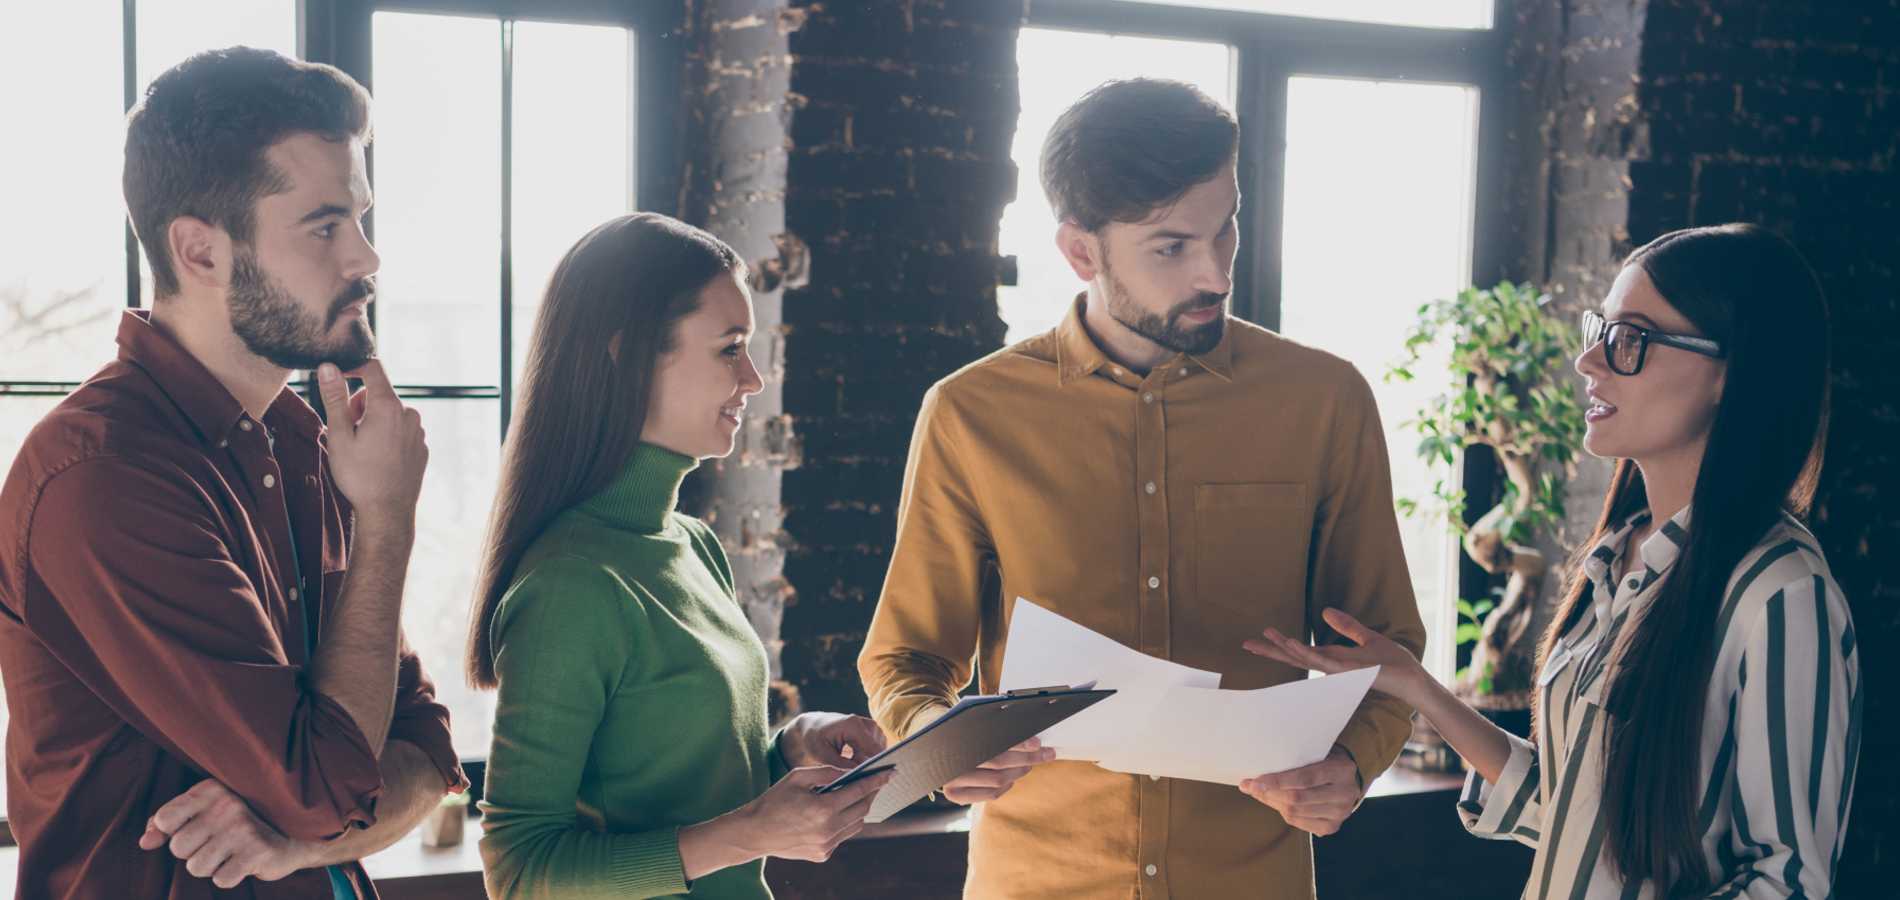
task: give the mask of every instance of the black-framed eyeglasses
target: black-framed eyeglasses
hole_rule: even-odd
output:
[[[1640,372],[1645,362],[1647,347],[1652,343],[1676,348],[1718,359],[1723,358],[1724,350],[1718,342],[1702,337],[1662,332],[1621,321],[1608,321],[1594,310],[1582,313],[1582,336],[1585,348],[1601,343],[1605,360],[1612,371],[1620,375],[1633,376]]]

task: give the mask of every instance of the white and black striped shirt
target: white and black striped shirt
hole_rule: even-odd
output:
[[[1716,625],[1719,647],[1703,710],[1699,820],[1702,854],[1716,885],[1710,896],[1721,898],[1828,898],[1846,825],[1860,745],[1862,700],[1854,633],[1847,605],[1811,532],[1785,515],[1741,561],[1730,581]],[[1601,812],[1605,686],[1613,679],[1607,659],[1621,629],[1640,626],[1641,614],[1686,540],[1690,509],[1684,509],[1644,541],[1620,585],[1609,581],[1633,531],[1649,519],[1642,513],[1598,544],[1585,562],[1594,604],[1554,646],[1537,682],[1543,722],[1534,744],[1514,738],[1510,760],[1495,786],[1471,773],[1458,806],[1467,829],[1480,837],[1519,840],[1537,851],[1524,897],[1581,900],[1648,900],[1659,896],[1654,882],[1623,883],[1605,849],[1606,822]]]

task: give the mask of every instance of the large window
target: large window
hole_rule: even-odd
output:
[[[1176,5],[1320,19],[1426,27],[1476,29],[1491,26],[1493,0],[1133,0],[1133,2],[1157,2]]]
[[[1347,358],[1370,380],[1381,412],[1397,497],[1429,499],[1436,476],[1414,452],[1419,439],[1402,424],[1447,386],[1424,373],[1415,381],[1388,381],[1382,376],[1398,360],[1416,308],[1433,299],[1451,296],[1470,282],[1477,92],[1465,86],[1296,77],[1289,84],[1280,326],[1284,333]],[[1457,547],[1441,517],[1426,509],[1400,519],[1402,539],[1420,610],[1430,633],[1427,663],[1441,677],[1453,672],[1455,651]]]
[[[373,150],[374,240],[383,260],[376,323],[381,353],[398,385],[410,385],[434,448],[422,495],[404,610],[405,633],[434,674],[438,695],[452,712],[457,750],[467,757],[487,754],[495,695],[469,689],[461,673],[468,612],[482,533],[499,470],[499,441],[507,413],[505,398],[527,348],[540,295],[558,258],[590,227],[634,208],[633,34],[624,27],[379,11],[372,19],[372,72],[377,124]]]
[[[1399,359],[1412,314],[1425,301],[1451,294],[1491,267],[1479,256],[1480,94],[1500,67],[1488,0],[1422,4],[1389,0],[1182,0],[1166,3],[1045,1],[1033,5],[1018,47],[1022,109],[1012,153],[1020,172],[1018,197],[1003,215],[1002,252],[1017,257],[1018,285],[999,291],[999,305],[1012,341],[1045,330],[1059,321],[1080,284],[1054,248],[1055,223],[1040,190],[1039,150],[1057,114],[1089,89],[1109,79],[1145,76],[1186,80],[1231,105],[1241,121],[1242,240],[1236,268],[1235,313],[1350,360],[1371,382],[1381,410],[1398,496],[1429,496],[1433,476],[1415,456],[1404,424],[1441,383],[1387,383],[1383,374]],[[1448,681],[1454,669],[1459,550],[1429,509],[1400,519],[1404,547],[1429,639],[1428,666]]]
[[[142,258],[134,258],[120,187],[125,113],[152,77],[201,49],[242,44],[295,53],[297,25],[295,0],[143,0],[137,3],[35,3],[8,10],[8,25],[0,33],[0,120],[30,124],[0,143],[0,171],[9,172],[5,215],[0,217],[0,245],[10,249],[0,260],[0,467],[9,468],[27,432],[76,384],[117,354],[114,338],[123,310],[150,296],[128,273],[142,271]],[[6,710],[0,705],[0,735],[5,734]]]
[[[666,4],[630,4],[624,12],[598,3],[555,0],[533,5],[539,20],[507,19],[496,2],[437,0],[139,0],[125,3],[34,3],[9,12],[0,49],[0,115],[44,139],[0,141],[0,168],[11,173],[0,244],[15,249],[0,260],[0,470],[9,467],[26,432],[79,382],[116,354],[113,338],[122,310],[150,299],[149,274],[126,226],[120,185],[124,114],[154,76],[200,50],[244,44],[337,64],[371,87],[376,138],[369,154],[376,202],[369,224],[384,265],[373,315],[383,355],[400,392],[423,413],[432,448],[404,608],[404,626],[454,717],[455,745],[466,758],[487,753],[493,696],[469,690],[461,673],[471,582],[498,469],[512,386],[526,352],[542,289],[560,255],[593,225],[634,208],[641,164],[666,165],[664,134],[654,127],[644,155],[638,117],[672,118],[666,76],[678,53],[660,40],[677,10]],[[644,79],[658,102],[636,100]],[[663,212],[669,190],[651,191]]]

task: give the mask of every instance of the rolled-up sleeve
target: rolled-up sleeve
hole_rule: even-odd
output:
[[[30,592],[22,617],[53,654],[119,715],[150,739],[244,797],[267,820],[291,838],[320,839],[374,823],[375,803],[383,787],[377,757],[347,711],[309,684],[301,667],[291,665],[257,592],[223,538],[212,501],[186,480],[154,472],[119,456],[81,461],[50,479],[36,508],[27,554],[30,571],[46,590]]]
[[[1535,848],[1541,839],[1542,825],[1542,792],[1538,754],[1531,743],[1510,734],[1510,757],[1497,782],[1493,784],[1482,778],[1475,770],[1469,773],[1457,804],[1458,813],[1466,829],[1475,836],[1495,840],[1513,840]]]
[[[452,742],[450,714],[446,707],[436,700],[433,682],[424,669],[419,658],[404,640],[399,661],[396,697],[388,739],[406,741],[421,749],[441,776],[448,792],[460,793],[469,786],[461,767]]]

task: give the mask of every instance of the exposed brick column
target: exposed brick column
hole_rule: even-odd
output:
[[[931,383],[999,346],[1005,329],[996,308],[998,229],[1002,209],[1015,195],[1017,174],[1009,154],[1018,112],[1016,39],[1024,9],[1021,0],[889,0],[873,3],[810,2],[794,4],[807,18],[791,38],[794,102],[785,222],[812,248],[811,284],[786,296],[787,343],[785,401],[804,449],[799,467],[784,474],[785,530],[791,539],[784,570],[797,595],[784,620],[785,670],[812,708],[864,709],[855,662],[887,568],[903,467],[921,396]]]
[[[1570,316],[1602,299],[1628,251],[1628,168],[1647,151],[1643,124],[1636,116],[1636,80],[1644,3],[1573,0],[1514,0],[1500,10],[1500,27],[1509,28],[1508,67],[1505,152],[1508,251],[1499,255],[1513,266],[1508,276],[1533,281],[1550,289],[1562,315]],[[1539,543],[1549,559],[1564,561],[1593,528],[1608,482],[1610,465],[1582,454],[1564,496],[1568,515],[1560,533]],[[1551,583],[1531,626],[1538,633],[1548,626],[1561,595],[1560,582]]]
[[[786,237],[784,200],[787,137],[790,123],[788,33],[798,23],[779,0],[701,0],[688,4],[685,39],[689,41],[683,87],[681,216],[727,240],[750,266],[757,330],[752,352],[766,383],[763,393],[751,399],[735,451],[728,459],[709,462],[687,482],[681,507],[709,521],[731,558],[738,594],[750,621],[767,645],[775,678],[780,674],[779,625],[790,589],[783,577],[784,558],[780,496],[782,472],[797,461],[796,443],[783,407],[785,345],[782,306],[788,263],[793,281],[802,276],[794,243]]]
[[[863,710],[854,662],[886,571],[906,450],[923,392],[935,380],[999,346],[1005,329],[995,310],[1001,209],[1016,196],[1016,170],[1009,156],[1018,110],[1015,50],[1023,0],[881,0],[874,2],[703,0],[689,6],[689,63],[683,86],[691,112],[684,128],[682,215],[730,241],[756,268],[777,267],[790,281],[767,278],[753,285],[761,339],[754,349],[768,380],[733,459],[702,469],[684,503],[709,518],[734,558],[742,599],[786,680],[801,689],[806,709]]]

